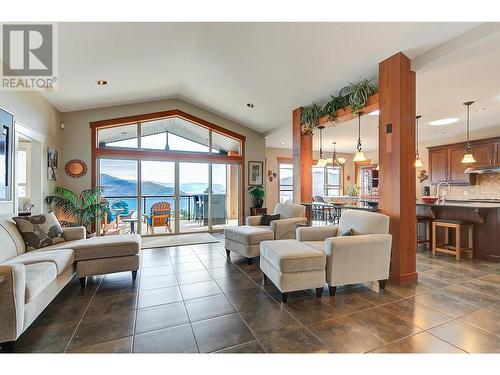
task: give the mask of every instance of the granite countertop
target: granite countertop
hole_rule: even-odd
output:
[[[446,200],[445,204],[429,204],[424,202],[420,199],[417,199],[416,204],[422,206],[428,206],[441,208],[442,207],[453,207],[476,208],[482,208],[495,209],[500,208],[500,203],[494,202],[488,202],[468,201]]]

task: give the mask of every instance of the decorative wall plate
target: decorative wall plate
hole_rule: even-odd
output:
[[[81,160],[75,159],[68,161],[65,166],[65,171],[68,175],[72,177],[77,178],[84,176],[87,172],[87,166],[85,162]]]

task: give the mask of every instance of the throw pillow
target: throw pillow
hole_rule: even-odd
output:
[[[44,247],[59,243],[64,242],[63,232],[59,222],[52,211],[46,214],[18,217],[14,217],[13,219],[16,223],[26,245],[26,251],[35,250]]]
[[[261,216],[261,220],[260,224],[264,226],[269,226],[271,222],[272,221],[281,219],[280,218],[280,214],[271,215],[265,214]]]
[[[353,231],[352,228],[350,229],[345,231],[340,234],[339,236],[351,236],[353,235]]]

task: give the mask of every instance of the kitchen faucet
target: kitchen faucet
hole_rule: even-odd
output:
[[[438,197],[438,204],[445,204],[445,195],[447,194],[443,194],[442,190],[440,188],[441,185],[443,184],[447,185],[447,191],[449,192],[451,191],[451,187],[449,183],[444,181],[439,183],[436,188],[436,192]]]

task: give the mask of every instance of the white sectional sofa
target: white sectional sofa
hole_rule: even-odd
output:
[[[64,242],[32,251],[26,252],[26,247],[22,237],[10,215],[0,215],[0,343],[15,341],[31,324],[37,317],[74,276],[78,275],[83,288],[87,276],[124,271],[132,271],[132,276],[134,280],[139,266],[139,252],[141,244],[141,239],[139,235],[127,235],[89,238],[85,239],[86,233],[84,227],[68,228],[63,228]],[[10,345],[1,345],[5,347]]]

